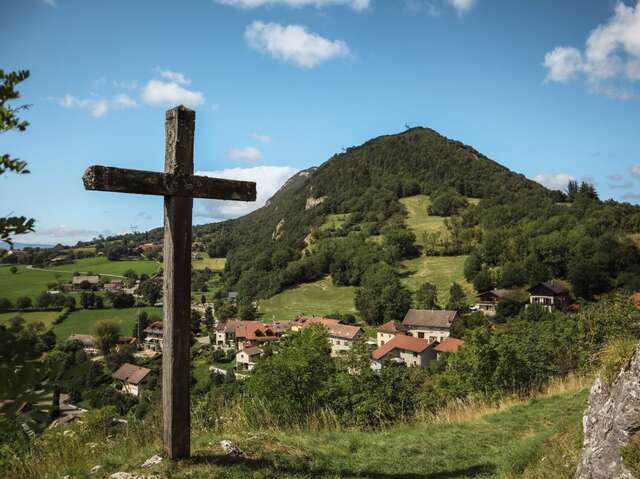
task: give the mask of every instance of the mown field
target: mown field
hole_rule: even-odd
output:
[[[427,210],[431,202],[429,196],[423,195],[418,195],[410,197],[402,198],[400,201],[406,209],[408,214],[406,221],[407,226],[413,231],[416,236],[416,243],[423,246],[423,233],[445,230],[444,223],[444,217],[441,217],[428,215]]]
[[[53,322],[61,313],[57,311],[36,311],[34,312],[16,312],[0,313],[0,325],[6,322],[12,318],[18,316],[22,317],[27,323],[38,322],[42,322],[46,328],[50,328],[53,324]]]
[[[122,335],[131,335],[135,322],[138,313],[143,310],[150,315],[155,315],[162,318],[162,308],[154,307],[124,308],[123,309],[79,310],[73,312],[60,324],[54,326],[53,331],[59,339],[65,339],[74,334],[94,334],[95,324],[102,320],[111,320],[115,321],[120,325]]]
[[[0,297],[5,297],[13,301],[19,297],[24,296],[28,296],[34,298],[40,293],[47,290],[47,284],[61,280],[70,281],[72,274],[48,270],[44,271],[28,269],[25,265],[17,265],[18,272],[14,274],[10,273],[10,265],[2,265],[0,268]]]
[[[202,259],[192,261],[192,267],[194,270],[199,269],[203,269],[208,268],[214,271],[220,271],[224,270],[226,258],[210,258],[207,253],[199,253]]]
[[[259,311],[263,320],[291,320],[300,314],[313,315],[323,315],[335,312],[348,313],[355,313],[354,298],[355,287],[339,287],[333,286],[331,278],[327,277],[319,281],[303,284],[284,291],[266,300],[260,301],[259,306]]]
[[[498,412],[470,414],[464,417],[401,425],[378,431],[239,430],[222,433],[198,429],[196,419],[192,436],[192,459],[174,463],[164,460],[158,465],[142,470],[139,465],[152,455],[161,453],[162,447],[159,421],[145,426],[132,426],[132,432],[107,443],[98,428],[89,436],[69,436],[52,443],[46,455],[33,451],[34,457],[24,459],[25,469],[13,473],[14,478],[43,477],[105,478],[118,471],[142,474],[157,474],[161,477],[182,478],[265,478],[371,478],[380,479],[525,478],[568,479],[574,476],[580,445],[579,430],[588,390],[579,389],[508,406]],[[230,440],[243,451],[245,457],[233,458],[225,455],[219,445],[222,439]],[[88,473],[96,465],[102,466],[97,473]],[[562,447],[558,447],[558,440],[564,440]]]
[[[159,267],[159,263],[152,261],[140,259],[141,260],[133,260],[111,261],[103,257],[97,257],[85,258],[78,260],[71,264],[66,264],[49,268],[47,270],[52,271],[77,272],[83,273],[88,272],[99,274],[121,276],[129,269],[134,270],[138,275],[143,274],[151,275],[157,271]]]

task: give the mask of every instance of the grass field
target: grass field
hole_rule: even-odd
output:
[[[144,309],[150,315],[154,315],[162,317],[162,308],[152,307],[142,307],[140,308],[114,309],[92,310],[77,310],[72,313],[60,324],[54,326],[53,331],[59,339],[66,339],[72,334],[93,334],[96,323],[102,320],[114,320],[120,324],[122,335],[131,335],[138,312]]]
[[[23,265],[17,265],[18,271],[16,274],[11,274],[9,266],[4,265],[0,267],[0,297],[5,297],[13,301],[19,297],[24,296],[28,296],[34,298],[40,293],[47,290],[47,283],[56,282],[60,279],[70,280],[72,275],[68,273],[62,273],[55,271],[45,270],[47,271],[32,270]]]
[[[400,201],[406,209],[408,214],[406,221],[407,226],[413,231],[416,236],[416,243],[423,245],[423,232],[445,231],[444,222],[445,217],[431,216],[427,214],[427,209],[430,204],[430,198],[425,195],[417,195],[410,197],[402,198]]]
[[[210,258],[207,253],[199,253],[202,258],[201,260],[196,260],[192,261],[192,269],[204,269],[207,267],[214,271],[220,271],[224,270],[226,258]]]
[[[355,306],[353,301],[355,288],[351,287],[339,287],[333,286],[331,279],[328,277],[316,282],[303,284],[284,291],[266,300],[260,301],[259,309],[262,320],[291,320],[300,314],[315,315],[322,315],[335,312],[348,313],[355,313]]]
[[[67,264],[49,268],[46,269],[50,271],[83,272],[91,272],[96,274],[100,274],[122,276],[124,272],[130,269],[134,270],[138,275],[143,274],[151,275],[157,271],[159,267],[159,263],[147,260],[133,260],[111,261],[104,257],[94,257],[77,260],[72,264]]]
[[[210,479],[215,478],[237,479],[242,478],[313,478],[436,479],[533,477],[552,479],[568,479],[573,476],[576,464],[575,437],[571,434],[569,443],[564,445],[567,455],[556,454],[554,446],[567,430],[576,430],[580,425],[588,391],[581,389],[512,405],[498,412],[474,415],[467,419],[405,424],[378,431],[303,431],[256,430],[221,433],[194,428],[192,435],[192,459],[174,463],[164,460],[157,466],[143,470],[139,465],[151,456],[162,451],[160,423],[132,427],[132,432],[107,443],[96,429],[92,437],[70,436],[52,444],[46,454],[35,449],[30,457],[24,458],[25,469],[10,476],[19,479],[30,477],[60,477],[64,475],[80,478],[105,478],[118,471],[152,474],[175,479],[190,478]],[[232,458],[223,453],[219,442],[224,439],[230,440],[244,452],[244,457]],[[96,474],[89,474],[89,470],[97,464],[103,466]],[[548,469],[540,469],[537,465],[551,463]]]
[[[463,273],[464,263],[467,256],[444,256],[434,257],[420,256],[420,257],[408,260],[402,262],[405,272],[412,272],[409,276],[404,277],[402,281],[410,290],[415,291],[425,282],[429,282],[436,285],[438,291],[438,295],[441,305],[445,305],[448,300],[448,291],[453,281],[460,283],[467,293],[469,299],[473,299],[473,288],[465,279]]]
[[[339,230],[346,222],[350,214],[345,212],[344,214],[330,214],[326,215],[324,223],[320,226],[319,230],[322,231],[335,230]]]
[[[60,311],[38,311],[34,312],[18,312],[0,313],[0,325],[12,318],[18,316],[22,317],[27,323],[38,322],[42,322],[48,330],[53,324],[53,321],[60,315]]]

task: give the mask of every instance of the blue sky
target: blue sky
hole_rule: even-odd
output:
[[[14,213],[37,218],[37,233],[18,239],[25,242],[70,243],[95,236],[158,227],[162,222],[162,198],[83,191],[81,173],[92,163],[160,171],[163,167],[164,110],[182,102],[197,110],[195,170],[227,177],[258,180],[259,205],[294,171],[322,163],[335,153],[379,135],[402,131],[405,124],[430,127],[449,137],[463,141],[511,169],[560,188],[569,177],[593,180],[603,198],[640,203],[640,8],[634,1],[584,0],[204,0],[192,1],[4,0],[0,26],[3,32],[2,69],[29,68],[32,77],[21,86],[23,101],[33,106],[24,117],[32,123],[27,132],[2,135],[2,151],[28,161],[32,175],[0,177],[0,215]],[[197,201],[194,222],[209,222],[242,214],[253,205]]]

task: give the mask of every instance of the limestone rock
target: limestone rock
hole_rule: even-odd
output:
[[[162,461],[162,457],[158,455],[154,455],[146,460],[146,461],[140,466],[144,468],[151,467],[158,464]]]
[[[309,197],[308,197],[306,201],[305,210],[308,210],[318,205],[323,203],[326,197],[327,196],[318,197],[320,198],[315,198],[313,196]]]
[[[240,449],[239,447],[228,440],[221,440],[220,444],[224,452],[228,455],[234,457],[244,457],[244,453]]]
[[[628,364],[621,371],[613,383],[609,385],[601,379],[597,379],[591,389],[587,410],[583,418],[583,427],[584,435],[582,455],[576,473],[576,479],[634,479],[633,475],[624,467],[620,452],[623,447],[628,444],[632,436],[640,430],[640,346]]]

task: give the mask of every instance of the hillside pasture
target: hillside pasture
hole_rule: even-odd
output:
[[[103,275],[122,276],[124,272],[131,269],[139,275],[144,274],[151,275],[158,271],[160,265],[157,262],[143,259],[137,260],[129,260],[111,261],[107,258],[102,256],[98,257],[85,258],[77,260],[73,263],[47,268],[49,271],[72,272],[78,272],[82,273],[87,272]]]
[[[315,282],[302,284],[284,291],[266,300],[259,301],[259,310],[261,319],[265,321],[278,320],[291,320],[301,314],[312,315],[324,315],[336,312],[345,313],[355,313],[354,298],[355,287],[334,287],[330,276]]]
[[[60,311],[29,311],[27,312],[14,312],[0,313],[0,324],[3,324],[7,322],[12,318],[18,316],[23,318],[27,324],[31,323],[40,322],[44,324],[45,328],[49,329],[53,325],[53,321],[60,315]]]
[[[325,216],[323,224],[321,225],[319,229],[321,232],[330,231],[336,231],[340,229],[345,224],[348,219],[350,215],[349,213],[343,213],[339,214],[329,214]]]
[[[53,330],[60,341],[66,339],[73,334],[93,334],[96,325],[99,321],[106,320],[112,320],[116,322],[121,326],[121,335],[131,335],[138,313],[144,310],[151,316],[153,315],[162,317],[162,308],[156,307],[134,307],[136,308],[116,309],[103,309],[77,310],[73,312],[61,323],[55,326]]]
[[[199,253],[202,259],[194,260],[192,262],[192,268],[195,270],[199,270],[203,269],[208,268],[214,271],[221,271],[225,268],[226,258],[213,258],[209,257],[207,253]]]
[[[28,296],[33,299],[42,292],[47,290],[47,284],[61,280],[70,281],[72,276],[70,273],[63,273],[59,271],[49,270],[41,270],[31,269],[24,265],[17,265],[18,272],[13,275],[10,271],[10,265],[0,266],[0,297],[5,297],[14,302],[19,297]]]
[[[453,282],[458,282],[463,288],[467,294],[469,301],[474,297],[472,285],[466,281],[463,274],[464,264],[467,256],[435,256],[431,257],[421,256],[420,257],[408,260],[402,262],[404,276],[402,279],[402,283],[415,293],[423,283],[428,282],[436,285],[440,304],[444,306],[449,298],[448,290]]]

